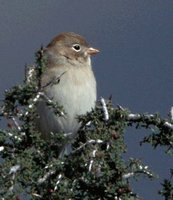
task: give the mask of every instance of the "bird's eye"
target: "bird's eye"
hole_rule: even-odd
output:
[[[82,49],[81,48],[79,44],[75,44],[71,47],[77,52],[78,52]]]

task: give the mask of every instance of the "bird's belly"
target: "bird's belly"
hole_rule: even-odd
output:
[[[68,133],[74,135],[77,131],[79,129],[80,125],[77,118],[80,115],[86,114],[86,112],[91,111],[92,108],[94,108],[96,99],[96,87],[95,80],[94,78],[92,84],[84,83],[80,85],[73,84],[66,82],[65,85],[63,81],[47,89],[45,93],[53,102],[57,102],[59,106],[63,106],[63,107],[65,114],[64,116],[60,116],[56,115],[52,112],[52,108],[46,106],[45,102],[41,101],[38,106],[38,109],[40,117],[40,122],[43,126],[40,128],[42,133],[49,136],[50,132],[63,132]]]

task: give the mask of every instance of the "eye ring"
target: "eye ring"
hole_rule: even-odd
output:
[[[79,52],[81,50],[81,46],[79,44],[75,44],[71,47],[77,52]]]

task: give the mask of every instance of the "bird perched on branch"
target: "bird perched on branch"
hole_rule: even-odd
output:
[[[83,37],[77,34],[70,32],[66,32],[59,35],[55,37],[45,49],[43,54],[47,61],[47,66],[41,77],[41,86],[43,91],[47,98],[51,99],[51,100],[64,108],[65,115],[61,116],[54,113],[53,109],[47,106],[44,98],[40,99],[37,105],[38,120],[36,120],[37,126],[45,139],[50,136],[51,132],[57,134],[63,132],[68,138],[68,143],[62,145],[60,152],[61,155],[68,154],[70,153],[70,144],[75,136],[80,126],[77,117],[81,115],[85,114],[95,107],[96,97],[96,82],[95,77],[93,73],[90,56],[94,55],[100,51],[98,50],[89,46],[89,45]]]

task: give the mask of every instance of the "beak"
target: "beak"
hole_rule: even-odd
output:
[[[89,47],[86,52],[88,53],[86,54],[93,55],[94,55],[98,53],[99,52],[101,52],[99,50],[91,47]]]

